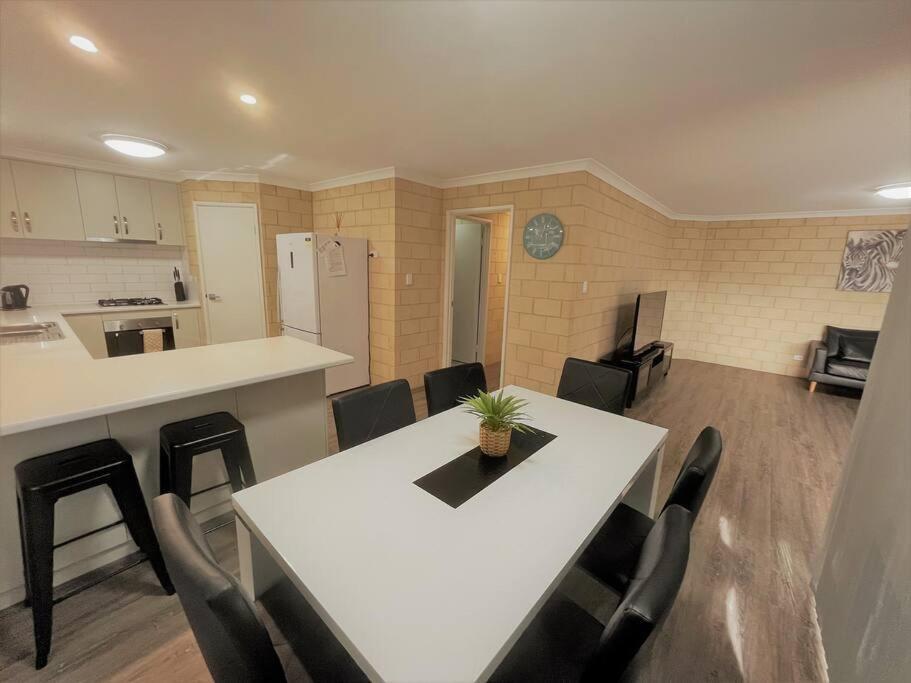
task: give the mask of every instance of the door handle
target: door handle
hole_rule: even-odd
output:
[[[207,294],[207,298],[212,301],[221,301],[221,296],[216,294],[210,294]]]
[[[118,218],[115,214],[113,217],[114,228],[115,234],[119,234],[119,223]]]
[[[10,220],[12,227],[13,231],[19,232],[18,219],[17,215],[15,211],[10,211]]]

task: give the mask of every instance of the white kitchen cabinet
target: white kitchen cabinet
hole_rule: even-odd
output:
[[[114,177],[110,174],[92,171],[76,170],[76,177],[86,238],[90,240],[97,239],[119,239],[121,235],[119,212]]]
[[[164,245],[184,245],[184,238],[182,224],[180,201],[178,186],[174,183],[152,180],[150,182],[151,196],[155,223],[157,242]]]
[[[199,309],[176,309],[172,311],[173,327],[173,331],[176,349],[193,347],[203,345],[200,338],[199,321]]]
[[[11,161],[10,164],[20,211],[19,227],[24,237],[36,239],[85,240],[85,235],[74,169],[21,161]]]
[[[22,237],[21,215],[16,196],[10,162],[5,159],[0,159],[0,237]]]
[[[150,184],[148,180],[121,176],[114,177],[120,219],[121,239],[156,241],[157,235],[152,206]]]
[[[108,357],[102,318],[101,314],[83,314],[79,315],[69,315],[65,316],[66,321],[77,337],[93,358],[98,359]]]

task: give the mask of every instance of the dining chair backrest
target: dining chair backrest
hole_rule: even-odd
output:
[[[563,399],[616,414],[623,415],[631,388],[632,373],[625,369],[575,358],[566,358],[557,391],[557,397]]]
[[[219,566],[200,528],[184,502],[174,494],[169,493],[156,497],[152,503],[153,521],[167,568],[209,671],[216,683],[243,681],[261,682],[286,680],[282,666],[266,629],[252,604],[234,577]]]
[[[605,627],[594,655],[588,664],[584,681],[610,681],[618,679],[640,649],[671,609],[684,577],[688,560],[692,515],[683,507],[671,505],[662,512],[646,539],[636,568],[620,603]]]
[[[431,416],[454,407],[459,404],[459,399],[468,396],[476,396],[479,390],[487,392],[487,386],[484,367],[481,363],[466,363],[432,371],[424,374],[424,384],[428,413]]]
[[[351,392],[333,399],[332,407],[340,451],[347,449],[416,422],[413,398],[409,384],[406,380],[398,379]]]
[[[685,508],[691,512],[695,521],[718,468],[723,448],[721,434],[715,427],[707,426],[700,433],[690,450],[682,466],[664,507],[676,504]]]

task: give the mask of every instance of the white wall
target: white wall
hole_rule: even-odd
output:
[[[0,283],[6,285],[23,283],[31,287],[29,305],[88,303],[94,302],[101,298],[156,296],[167,302],[174,302],[172,268],[180,267],[183,278],[189,274],[185,259],[185,249],[181,247],[108,243],[94,243],[40,240],[4,239],[0,243]]]
[[[911,681],[911,259],[906,252],[890,297],[867,385],[858,412],[841,484],[831,515],[816,585],[817,611],[832,683],[862,681],[866,683]]]

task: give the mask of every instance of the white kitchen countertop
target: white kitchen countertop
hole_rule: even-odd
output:
[[[47,306],[36,307],[32,310],[70,315],[93,314],[141,311],[157,311],[175,309],[198,308],[202,305],[197,301],[186,301],[182,302],[166,303],[160,305],[109,306],[105,308],[94,303],[78,304],[62,304],[51,307]]]
[[[352,362],[351,356],[289,337],[277,337],[94,360],[66,322],[64,315],[131,310],[156,310],[198,307],[198,303],[188,302],[178,305],[102,308],[95,306],[36,307],[21,311],[0,311],[0,326],[33,322],[57,322],[65,339],[48,342],[26,342],[0,346],[0,435],[6,435],[60,424],[327,368]]]

